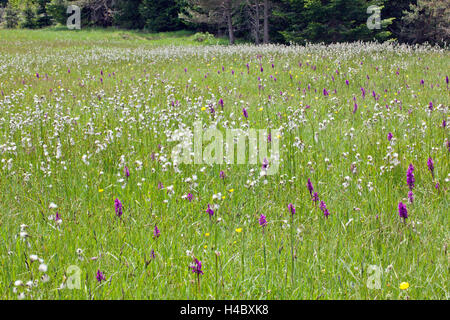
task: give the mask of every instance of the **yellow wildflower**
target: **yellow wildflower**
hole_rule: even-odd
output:
[[[400,289],[403,290],[404,290],[408,289],[410,285],[409,284],[408,282],[402,282],[400,285]]]

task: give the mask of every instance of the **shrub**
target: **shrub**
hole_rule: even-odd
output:
[[[204,32],[198,32],[193,36],[193,40],[197,42],[212,42],[210,41],[214,40],[214,36],[211,34],[207,32],[203,33]]]
[[[28,4],[27,5],[23,12],[24,20],[21,26],[22,28],[33,29],[37,27],[37,17],[35,8]]]
[[[9,4],[8,5],[5,11],[5,15],[6,27],[12,29],[12,28],[16,28],[18,26],[20,18],[19,17],[19,11],[13,7]]]
[[[46,5],[46,10],[49,16],[51,16],[56,22],[64,25],[67,21],[67,12],[66,14],[67,8],[67,4],[65,0],[52,0],[51,2]]]

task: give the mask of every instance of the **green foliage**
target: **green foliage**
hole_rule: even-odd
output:
[[[384,7],[382,11],[382,17],[388,17],[392,19],[392,23],[389,27],[389,29],[397,39],[402,41],[404,40],[401,35],[401,30],[402,18],[405,10],[409,9],[410,5],[414,5],[417,4],[417,0],[398,0],[394,1],[384,1]]]
[[[174,0],[143,0],[139,7],[139,11],[142,17],[145,22],[144,27],[148,30],[153,32],[170,31],[178,30],[181,26],[181,22],[179,18],[178,19],[179,3]]]
[[[416,5],[410,5],[409,11],[405,11],[402,20],[401,35],[405,40],[414,44],[428,42],[432,44],[436,44],[443,45],[450,42],[450,6],[447,0],[418,0]]]
[[[63,24],[65,24],[67,20],[67,14],[66,12],[67,8],[67,4],[65,0],[51,0],[51,2],[46,4],[46,10],[49,15],[58,23]]]
[[[22,24],[21,25],[22,28],[31,29],[33,29],[37,27],[37,20],[36,9],[34,6],[30,5],[27,4],[23,12],[24,20]]]
[[[49,0],[38,0],[36,1],[37,9],[36,11],[37,15],[37,22],[36,20],[37,27],[41,28],[43,27],[50,26],[52,23],[51,18],[48,14],[46,9],[46,5],[51,1]]]
[[[12,29],[17,27],[19,23],[20,18],[19,17],[19,11],[14,7],[10,4],[9,3],[5,11],[5,14],[6,28]]]
[[[116,25],[122,28],[129,29],[141,29],[145,26],[145,22],[139,10],[139,6],[142,4],[142,0],[119,0],[116,5],[116,13],[114,17],[114,21]]]
[[[210,41],[214,39],[214,36],[211,34],[207,32],[203,33],[204,32],[198,32],[200,33],[196,33],[193,37],[194,41],[199,42],[205,42]]]
[[[376,39],[385,40],[390,34],[386,27],[392,20],[384,20],[382,24],[383,28],[380,30],[370,30],[367,26],[367,21],[369,17],[366,9],[371,5],[382,5],[382,1],[350,0],[314,0],[302,1],[286,0],[287,9],[285,17],[289,22],[289,27],[281,32],[287,42],[295,42],[299,43],[310,42],[323,42],[327,43],[342,42],[348,42],[358,40],[367,41]]]

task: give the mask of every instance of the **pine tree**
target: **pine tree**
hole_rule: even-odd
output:
[[[366,9],[371,5],[383,6],[384,0],[375,1],[357,0],[283,0],[284,10],[281,15],[286,19],[288,26],[286,30],[280,31],[287,42],[297,42],[301,43],[310,42],[323,42],[327,43],[338,42],[347,42],[359,40],[365,41],[374,40],[384,40],[388,39],[391,33],[386,28],[393,20],[384,18],[381,22],[382,29],[368,29],[367,22],[369,16]]]
[[[9,3],[8,4],[7,8],[6,6],[5,15],[6,27],[12,29],[17,27],[19,23],[19,11]]]
[[[141,0],[119,0],[116,5],[116,13],[114,17],[114,21],[116,25],[122,28],[129,29],[141,29],[145,26],[145,22],[140,12],[139,8],[143,1]]]
[[[393,18],[393,23],[389,26],[389,30],[400,40],[404,40],[401,34],[402,18],[404,14],[404,11],[409,9],[411,5],[416,5],[418,0],[388,0],[390,1],[385,1],[384,6],[382,10],[382,17]]]
[[[28,3],[27,2],[25,9],[23,10],[24,20],[21,26],[22,28],[33,29],[37,27],[37,19],[36,10],[33,6]]]
[[[404,12],[404,16],[402,17],[401,36],[407,41],[413,44],[428,42],[432,44],[436,44],[443,45],[450,42],[450,3],[446,0],[418,0],[416,5],[410,5],[410,9]]]
[[[156,32],[169,31],[179,30],[181,26],[181,22],[178,16],[178,14],[180,7],[178,2],[174,0],[143,0],[139,7],[139,11],[145,23],[144,27],[150,31]]]
[[[37,27],[41,28],[43,27],[50,26],[52,23],[51,19],[47,12],[46,7],[47,3],[51,2],[49,1],[51,0],[38,0],[36,1],[37,5],[37,12],[36,10],[37,16],[37,22],[36,20]]]
[[[66,11],[67,9],[67,5],[65,1],[63,0],[51,0],[50,2],[46,4],[46,10],[49,16],[58,23],[62,24],[66,24],[67,19],[67,15]]]

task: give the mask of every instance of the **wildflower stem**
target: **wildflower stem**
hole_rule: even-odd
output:
[[[263,230],[263,243],[264,261],[265,278],[266,290],[266,294],[268,291],[268,286],[267,269],[266,252],[265,237],[264,228]]]
[[[242,276],[242,283],[244,283],[245,277],[244,259],[245,249],[245,238],[243,232],[242,234],[242,247],[241,260],[241,264],[242,272],[241,270]]]
[[[292,266],[291,270],[292,274],[291,273],[292,281],[292,285],[294,285],[294,234],[293,230],[294,226],[294,216],[292,213],[291,218],[291,250]]]

